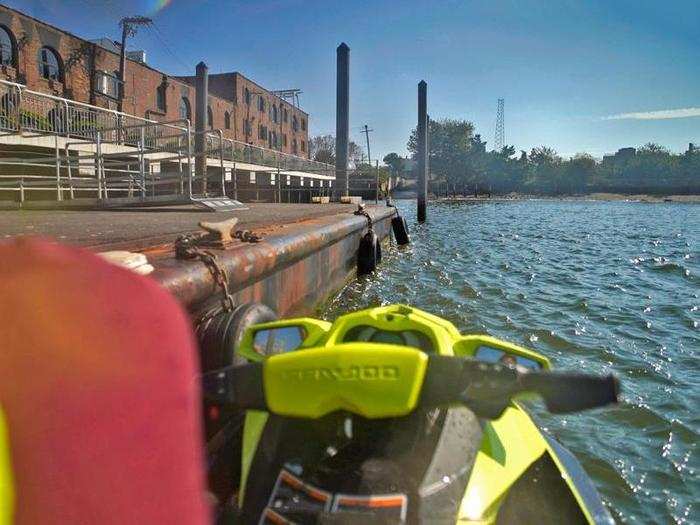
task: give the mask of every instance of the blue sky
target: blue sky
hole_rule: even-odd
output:
[[[351,137],[364,146],[360,128],[365,122],[375,130],[371,135],[373,157],[394,151],[404,154],[407,137],[416,120],[416,85],[423,78],[429,83],[429,112],[432,118],[463,118],[473,121],[484,138],[493,143],[497,98],[504,97],[506,142],[521,150],[547,144],[565,156],[584,151],[598,156],[621,147],[656,141],[675,151],[685,151],[688,142],[700,143],[700,5],[696,0],[659,2],[639,0],[575,1],[480,1],[432,0],[371,1],[261,0],[255,1],[173,0],[159,10],[162,0],[2,0],[9,5],[87,38],[120,36],[116,21],[123,15],[152,14],[158,30],[142,30],[129,47],[147,49],[149,64],[172,74],[193,73],[196,62],[204,60],[213,72],[238,70],[270,89],[300,88],[302,107],[310,113],[311,134],[335,131],[335,47],[343,40],[351,47]]]

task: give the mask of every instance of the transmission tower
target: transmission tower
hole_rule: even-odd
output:
[[[499,152],[505,145],[505,139],[504,116],[504,99],[499,97],[498,101],[496,122],[495,129],[495,134],[494,149]]]

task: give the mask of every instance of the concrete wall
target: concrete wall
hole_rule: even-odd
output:
[[[288,225],[283,232],[266,237],[262,242],[217,253],[218,259],[228,272],[231,290],[237,303],[260,302],[272,307],[281,316],[313,314],[320,304],[355,276],[357,252],[360,240],[366,229],[366,218],[348,214],[322,217]],[[176,296],[191,312],[196,312],[219,299],[219,291],[213,282],[210,271],[202,264],[184,263],[176,260],[166,260],[159,263],[153,277]],[[370,207],[369,211],[375,221],[374,230],[382,240],[390,235],[391,226],[390,222],[395,210],[387,207]]]

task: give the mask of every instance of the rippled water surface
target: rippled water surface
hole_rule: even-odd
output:
[[[549,356],[557,368],[616,373],[623,382],[624,402],[618,407],[574,415],[552,416],[536,409],[537,417],[544,427],[579,457],[617,520],[628,522],[700,522],[700,465],[697,448],[700,425],[700,365],[697,360],[700,347],[700,205],[663,203],[521,201],[502,203],[431,203],[428,222],[421,226],[410,220],[412,244],[406,248],[388,247],[381,269],[375,276],[353,282],[333,299],[323,314],[330,319],[350,309],[399,302],[414,305],[449,319],[463,332],[487,333],[529,346]],[[398,205],[408,218],[415,217],[415,203],[401,200]]]

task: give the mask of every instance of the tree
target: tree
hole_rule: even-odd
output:
[[[336,140],[334,135],[330,134],[318,135],[311,138],[309,142],[309,150],[310,156],[313,160],[330,164],[335,164],[336,156]],[[362,149],[355,143],[350,141],[348,147],[348,159],[351,167],[357,166],[362,156]]]
[[[362,148],[352,141],[348,142],[348,160],[351,168],[359,166],[362,160],[363,156],[363,152]]]
[[[468,169],[467,162],[470,150],[476,145],[472,142],[474,127],[471,122],[463,120],[444,119],[442,120],[430,120],[428,128],[428,145],[429,169],[434,178],[442,179],[452,184],[464,183]],[[417,132],[415,128],[410,135],[407,147],[415,158],[417,151]]]
[[[565,178],[568,185],[567,191],[571,194],[576,193],[582,193],[586,191],[595,174],[596,166],[596,161],[590,154],[584,153],[579,153],[565,163],[564,168],[566,177]]]
[[[313,136],[309,142],[309,148],[310,156],[313,160],[330,164],[335,164],[335,138],[331,133],[326,135]]]
[[[396,153],[392,152],[384,156],[383,161],[389,168],[394,175],[394,176],[398,176],[401,172],[403,168],[403,159]]]

